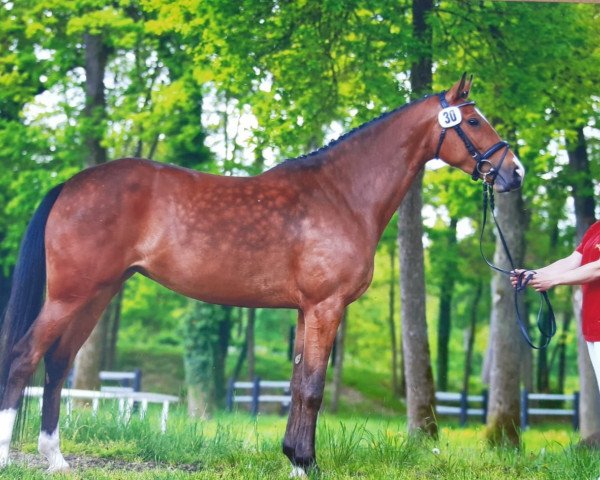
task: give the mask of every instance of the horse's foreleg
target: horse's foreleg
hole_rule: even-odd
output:
[[[300,397],[302,405],[294,442],[295,446],[294,456],[292,462],[295,467],[291,475],[302,476],[308,469],[316,468],[315,441],[315,436],[317,417],[322,402],[326,371],[329,358],[343,311],[343,305],[336,301],[328,300],[305,310],[304,315],[305,326],[303,355],[300,361],[301,367],[301,378]]]
[[[296,440],[298,435],[298,431],[302,408],[301,392],[302,376],[302,360],[304,349],[304,332],[305,326],[303,313],[299,310],[294,346],[293,367],[293,371],[290,388],[292,398],[288,418],[285,436],[283,442],[283,452],[293,464],[295,454]]]

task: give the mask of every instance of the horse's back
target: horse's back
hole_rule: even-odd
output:
[[[286,283],[290,275],[290,252],[300,207],[293,189],[264,177],[226,177],[207,174],[169,165],[137,159],[121,159],[82,171],[67,182],[51,214],[46,231],[49,285],[49,292],[60,296],[86,295],[98,285],[119,281],[132,271],[140,271],[170,288],[186,295],[220,303],[250,303],[258,290],[274,304],[287,305],[291,303]]]
[[[99,286],[122,281],[134,271],[139,271],[169,288],[183,294],[209,302],[245,306],[296,307],[308,296],[327,295],[339,288],[339,279],[348,276],[347,295],[354,297],[355,292],[363,289],[363,270],[368,273],[373,259],[362,244],[354,239],[356,227],[340,215],[339,206],[331,204],[331,192],[324,192],[309,175],[297,169],[279,168],[255,177],[233,177],[212,175],[159,163],[134,159],[123,159],[85,170],[66,183],[51,215],[46,232],[49,275],[49,291],[59,296],[86,295]]]

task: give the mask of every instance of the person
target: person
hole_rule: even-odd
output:
[[[519,276],[531,277],[528,285],[540,292],[544,291],[559,285],[581,285],[583,297],[582,308],[582,331],[594,370],[599,388],[600,388],[600,221],[596,221],[585,233],[579,245],[572,254],[549,265],[535,270],[516,269],[510,273],[512,285],[516,288]]]

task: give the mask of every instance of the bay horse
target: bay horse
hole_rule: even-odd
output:
[[[39,450],[49,461],[49,472],[69,469],[60,450],[58,424],[61,388],[76,354],[98,321],[99,316],[126,279],[138,272],[181,294],[210,303],[247,307],[291,308],[298,311],[291,390],[292,401],[282,449],[293,465],[292,475],[300,476],[315,465],[315,426],[322,399],[328,358],[344,308],[365,292],[372,279],[376,247],[384,229],[417,173],[435,156],[504,192],[520,187],[524,176],[523,166],[468,98],[472,80],[464,76],[447,92],[422,98],[373,120],[314,153],[282,163],[255,177],[218,176],[140,159],[122,159],[84,170],[48,193],[33,216],[24,237],[14,275],[9,303],[3,320],[0,359],[0,466],[8,463],[9,447],[23,390],[42,358],[46,362]]]

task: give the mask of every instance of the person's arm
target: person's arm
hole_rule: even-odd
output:
[[[547,280],[551,278],[555,278],[561,274],[572,271],[581,267],[582,254],[575,250],[572,254],[567,257],[558,260],[544,267],[537,269],[528,270],[520,269],[516,269],[512,272],[511,279],[512,286],[516,288],[517,281],[517,277],[525,271],[525,277],[535,273],[534,278],[542,278]],[[532,280],[529,284],[535,287]],[[540,291],[537,287],[536,290]]]
[[[575,250],[572,254],[567,257],[561,259],[549,265],[535,270],[537,273],[552,274],[556,274],[576,269],[581,266],[582,254]]]
[[[600,279],[600,259],[567,271],[561,272],[539,272],[533,276],[530,284],[536,291],[545,291],[557,285],[579,285],[588,283]]]

